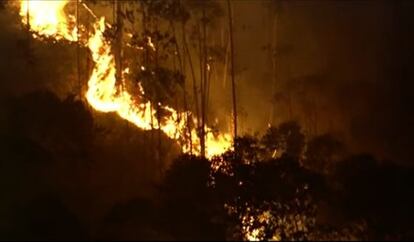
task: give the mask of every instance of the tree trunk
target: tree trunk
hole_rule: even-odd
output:
[[[211,82],[212,77],[215,72],[214,71],[213,65],[210,65],[210,66],[207,77],[206,92],[206,101],[205,106],[206,104],[206,109],[208,112],[209,108],[210,98]],[[207,121],[208,123],[208,120]]]
[[[201,124],[200,123],[200,115],[199,106],[197,89],[197,85],[194,67],[193,64],[187,41],[186,33],[185,29],[185,25],[186,24],[182,23],[183,45],[184,44],[185,51],[188,57],[188,61],[189,63],[191,74],[193,82],[193,92],[195,108],[197,121],[197,125]]]
[[[229,24],[230,44],[230,50],[231,68],[231,72],[232,92],[233,112],[233,124],[234,132],[233,130],[234,138],[238,137],[237,136],[237,109],[236,88],[235,78],[234,65],[234,51],[233,30],[233,26],[232,11],[231,4],[230,0],[227,0],[228,10]]]
[[[122,55],[123,55],[122,51],[123,33],[123,23],[122,8],[122,4],[120,0],[116,0],[115,2],[114,9],[114,19],[116,22],[116,31],[115,50],[115,54],[116,74],[116,78],[117,82],[122,81],[122,72],[123,66]],[[122,86],[125,83],[121,83]]]
[[[150,114],[151,112],[150,119],[150,124],[151,128],[150,135],[149,140],[150,138],[149,144],[152,158],[154,162],[155,163],[156,163],[158,159],[157,157],[155,144],[154,139],[154,131],[155,129],[154,124],[154,120],[153,116],[154,108],[152,102],[150,102]],[[142,9],[142,22],[144,33],[147,33],[147,16],[145,3],[142,1],[140,2]],[[145,67],[145,68],[149,68],[149,59],[150,61],[148,46],[145,49],[144,60],[143,60]],[[155,164],[155,172],[157,172],[156,169],[158,168],[158,164]],[[144,36],[147,37],[149,36]]]
[[[201,29],[200,23],[199,22],[197,27],[198,33],[198,38],[199,56],[199,60],[200,82],[200,96],[201,102],[200,100],[201,108],[201,121],[198,125],[200,140],[201,156],[205,158],[205,114],[204,103],[205,99],[204,94],[204,75],[203,71],[205,70],[204,66],[203,47],[202,34],[200,29]]]
[[[189,121],[190,116],[188,110],[188,105],[186,87],[186,82],[184,82],[183,87],[183,96],[184,108],[186,112],[186,122],[187,130],[188,134],[185,136],[187,140],[186,141],[187,145],[189,145],[190,150],[190,154],[192,154],[192,142],[191,125]],[[175,45],[177,53],[178,62],[179,62],[180,71],[182,75],[185,75],[185,66],[182,53],[177,40],[177,35],[175,25],[173,22],[170,22],[171,26],[172,26],[173,34],[175,41]]]
[[[27,25],[28,30],[29,32],[31,27],[30,24],[30,4],[29,0],[27,0],[26,5],[27,3],[27,13],[26,11]]]
[[[277,78],[277,57],[278,59],[277,52],[277,40],[278,36],[277,31],[278,17],[278,13],[276,12],[272,9],[271,12],[272,19],[271,23],[272,23],[271,27],[270,40],[269,47],[270,45],[270,51],[272,67],[272,95],[276,94]],[[273,99],[271,106],[270,114],[269,118],[269,122],[272,126],[274,123],[274,119],[276,107],[276,103]]]
[[[203,59],[202,64],[203,76],[202,81],[203,79],[202,86],[202,128],[201,133],[202,131],[203,144],[201,152],[202,153],[202,157],[205,157],[206,147],[205,141],[206,133],[205,127],[206,125],[207,119],[206,100],[207,88],[208,76],[207,78],[208,71],[207,67],[208,63],[207,48],[207,22],[205,10],[205,6],[203,6],[203,13],[202,11],[203,17],[202,21],[203,33],[203,53],[202,55]]]
[[[226,88],[227,84],[228,68],[229,57],[230,41],[227,40],[225,52],[225,60],[223,70],[223,80],[222,84],[223,88]]]
[[[86,72],[87,74],[85,75],[89,76],[91,65],[91,57],[88,53],[86,56]],[[86,24],[86,36],[88,40],[90,37],[90,25],[88,24]],[[87,13],[87,23],[89,23],[90,17],[89,13],[88,15]]]
[[[82,88],[81,77],[80,58],[80,46],[79,23],[79,19],[80,15],[79,6],[79,0],[77,0],[76,3],[76,18],[77,36],[77,68],[78,86],[78,94],[80,99],[82,96]]]
[[[161,177],[162,173],[162,165],[163,161],[161,157],[162,150],[161,135],[162,130],[161,129],[161,106],[159,103],[159,98],[156,98],[157,102],[156,104],[157,120],[158,125],[157,128],[157,159],[159,176]],[[159,48],[155,48],[155,66],[156,72],[158,71],[159,73]],[[158,21],[156,19],[155,28],[155,32],[158,33],[159,31]],[[158,44],[158,40],[156,37],[154,41],[155,42],[155,46],[159,46]],[[159,75],[155,75],[158,76],[159,79]]]

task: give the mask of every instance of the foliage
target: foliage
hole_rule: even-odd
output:
[[[300,158],[305,144],[305,137],[298,123],[291,121],[280,124],[278,127],[270,127],[262,138],[262,142],[266,148],[268,152],[275,152],[280,154],[284,154],[291,157],[296,158]]]
[[[343,144],[336,139],[332,135],[326,134],[324,135],[316,136],[308,142],[307,147],[305,154],[306,159],[304,164],[311,169],[319,170],[321,172],[327,173],[331,171],[334,163],[339,161],[343,157],[345,153],[345,148]]]
[[[174,106],[175,100],[174,98],[176,93],[183,87],[184,83],[184,78],[180,72],[176,71],[172,71],[168,69],[160,67],[149,68],[144,71],[139,72],[137,75],[137,79],[141,82],[143,87],[145,91],[144,98],[152,103],[160,103],[166,105]]]
[[[312,197],[313,187],[317,185],[312,175],[300,167],[298,159],[293,159],[286,155],[276,159],[263,160],[262,156],[257,156],[259,144],[257,140],[250,137],[247,137],[238,139],[237,154],[224,156],[221,161],[231,163],[233,172],[227,180],[223,179],[222,174],[213,175],[215,179],[215,187],[222,193],[227,188],[232,195],[227,197],[224,202],[229,210],[230,214],[238,218],[239,224],[232,225],[241,228],[244,238],[269,239],[275,238],[284,239],[305,239],[308,231],[312,228],[315,222],[315,204]],[[229,186],[220,182],[221,181],[231,182],[234,186]],[[234,156],[237,159],[227,159]],[[247,158],[251,160],[246,162]],[[266,146],[261,152],[267,148]]]
[[[185,155],[177,159],[165,176],[164,182],[161,188],[163,199],[163,206],[162,210],[165,221],[167,231],[177,239],[190,240],[207,240],[205,239],[217,240],[224,239],[224,228],[220,223],[220,217],[225,216],[223,208],[216,198],[214,190],[207,186],[209,180],[210,170],[210,165],[208,161],[204,159],[192,156]]]
[[[264,133],[268,142],[263,142],[263,137],[252,136],[240,137],[236,140],[237,152],[229,151],[211,161],[197,157],[185,155],[178,158],[166,172],[158,188],[159,197],[142,199],[132,198],[112,203],[99,223],[101,224],[94,238],[111,239],[159,239],[236,240],[249,238],[295,240],[353,240],[360,239],[409,238],[412,198],[412,169],[380,164],[374,157],[367,155],[353,155],[335,162],[329,174],[309,166],[316,163],[306,163],[306,158],[284,154],[273,159],[269,151],[277,144],[288,144],[298,148],[298,143],[285,142],[285,124],[271,129],[276,136],[269,136],[270,131]],[[8,211],[0,210],[9,223],[0,222],[0,228],[4,238],[17,239],[32,239],[89,238],[78,212],[74,214],[70,200],[56,197],[56,189],[69,189],[55,182],[68,179],[66,168],[70,166],[72,179],[66,182],[75,188],[72,195],[84,197],[80,191],[88,183],[80,176],[88,166],[93,167],[93,179],[102,182],[107,179],[109,183],[116,182],[117,167],[125,167],[119,152],[110,157],[103,155],[93,163],[87,162],[97,156],[96,152],[108,152],[89,148],[99,142],[107,142],[100,139],[117,140],[113,135],[107,134],[92,121],[89,111],[71,97],[61,101],[49,93],[40,92],[9,100],[7,107],[2,109],[5,114],[8,131],[2,131],[2,154],[8,159],[1,162],[2,170],[2,189],[6,193],[1,205]],[[99,164],[107,162],[110,168],[108,175],[99,175]],[[307,143],[305,153],[318,153],[319,147]],[[320,213],[328,211],[332,218],[323,222],[320,218]],[[52,169],[65,179],[51,178],[47,171]],[[120,150],[129,143],[125,140],[118,146],[112,144],[111,149]],[[53,221],[53,229],[45,231],[41,225]],[[136,146],[125,147],[122,153],[132,154]],[[52,199],[44,195],[45,190],[52,191]],[[331,204],[332,209],[328,210],[320,201]],[[214,162],[220,164],[219,169],[210,169]],[[111,188],[109,196],[114,198],[116,189]],[[65,168],[60,171],[52,167],[61,165]],[[85,192],[97,193],[96,187]],[[102,197],[91,202],[94,207]],[[45,211],[46,207],[52,209],[52,213]],[[21,206],[15,201],[25,201]],[[42,220],[35,219],[42,213]],[[132,184],[131,189],[136,190],[136,186]],[[301,143],[301,139],[291,139]],[[120,134],[121,139],[128,136]],[[277,137],[273,141],[268,137]]]

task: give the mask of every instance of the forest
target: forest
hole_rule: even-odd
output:
[[[414,33],[413,3],[409,1],[371,1],[201,0],[141,0],[133,1],[111,0],[6,0],[0,2],[0,158],[0,183],[2,194],[0,205],[0,240],[197,240],[257,241],[262,240],[413,240],[414,168],[412,146],[414,114],[410,104],[414,73],[411,67]]]

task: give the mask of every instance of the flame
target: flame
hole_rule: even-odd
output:
[[[142,97],[134,97],[126,90],[117,84],[115,59],[111,51],[111,46],[104,36],[104,32],[107,25],[104,18],[100,18],[94,25],[94,33],[89,39],[86,44],[90,51],[95,65],[88,83],[88,89],[85,95],[88,102],[95,110],[106,113],[111,112],[115,112],[122,118],[132,123],[141,129],[148,130],[155,128],[159,128],[170,138],[179,141],[185,136],[186,132],[187,120],[179,117],[188,117],[187,113],[180,113],[168,106],[158,106],[170,114],[160,122],[152,125],[151,120],[157,121],[155,111],[150,102],[138,102]],[[20,13],[23,23],[28,24],[31,30],[35,32],[38,36],[42,36],[58,40],[63,39],[70,41],[76,41],[78,36],[78,32],[76,28],[76,18],[71,15],[67,15],[64,10],[70,0],[50,1],[40,1],[21,0],[20,9]],[[231,144],[232,138],[230,134],[214,135],[211,129],[206,127],[207,134],[205,139],[206,147],[206,157],[210,158],[220,154],[231,148]],[[200,154],[200,142],[196,130],[192,128],[191,132],[193,153]],[[181,146],[184,152],[190,152],[191,149],[189,144],[185,143]],[[155,46],[149,38],[148,43],[151,48],[155,50]],[[141,95],[145,92],[139,84]],[[130,70],[125,70],[124,74],[128,72]],[[126,82],[123,78],[122,83]],[[88,11],[92,12],[88,7]]]
[[[20,15],[23,17],[22,20],[24,24],[29,24],[32,31],[34,31],[38,36],[52,37],[57,40],[64,39],[71,41],[77,41],[77,35],[76,20],[74,16],[68,15],[66,18],[66,14],[64,10],[65,6],[69,3],[69,0],[49,1],[38,1],[22,0],[21,2]]]

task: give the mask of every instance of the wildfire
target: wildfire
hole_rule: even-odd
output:
[[[94,32],[85,45],[90,49],[95,65],[88,83],[88,89],[85,96],[89,104],[96,110],[102,112],[115,112],[122,118],[134,124],[138,127],[145,130],[149,130],[153,128],[159,128],[170,138],[178,141],[184,137],[187,131],[187,121],[184,117],[189,117],[184,113],[180,113],[170,107],[162,106],[162,108],[170,114],[160,122],[155,125],[151,125],[151,120],[158,120],[153,109],[150,102],[140,103],[140,97],[134,97],[126,90],[117,84],[115,59],[111,51],[111,45],[104,37],[105,28],[110,25],[105,23],[105,19],[100,17],[94,25]],[[65,13],[65,8],[71,0],[49,1],[41,1],[21,0],[20,5],[20,13],[23,23],[29,25],[31,30],[38,35],[59,40],[64,39],[70,41],[78,41],[78,31],[76,27],[76,17]],[[209,158],[221,154],[230,148],[232,138],[230,134],[214,135],[211,129],[206,126],[207,134],[205,139],[206,147],[206,156]],[[193,153],[200,154],[200,142],[196,130],[192,129],[190,134]],[[190,152],[190,144],[185,143],[181,146],[184,152]],[[154,45],[149,38],[150,47],[155,49]],[[144,90],[140,89],[142,95]],[[121,80],[123,84],[126,80]]]
[[[22,0],[21,2],[20,15],[22,16],[22,20],[24,24],[30,24],[31,30],[35,31],[37,35],[42,36],[55,38],[57,40],[65,39],[71,41],[77,41],[77,29],[75,24],[76,20],[74,16],[68,15],[64,12],[64,8],[69,2],[69,0],[49,1],[38,1]]]

